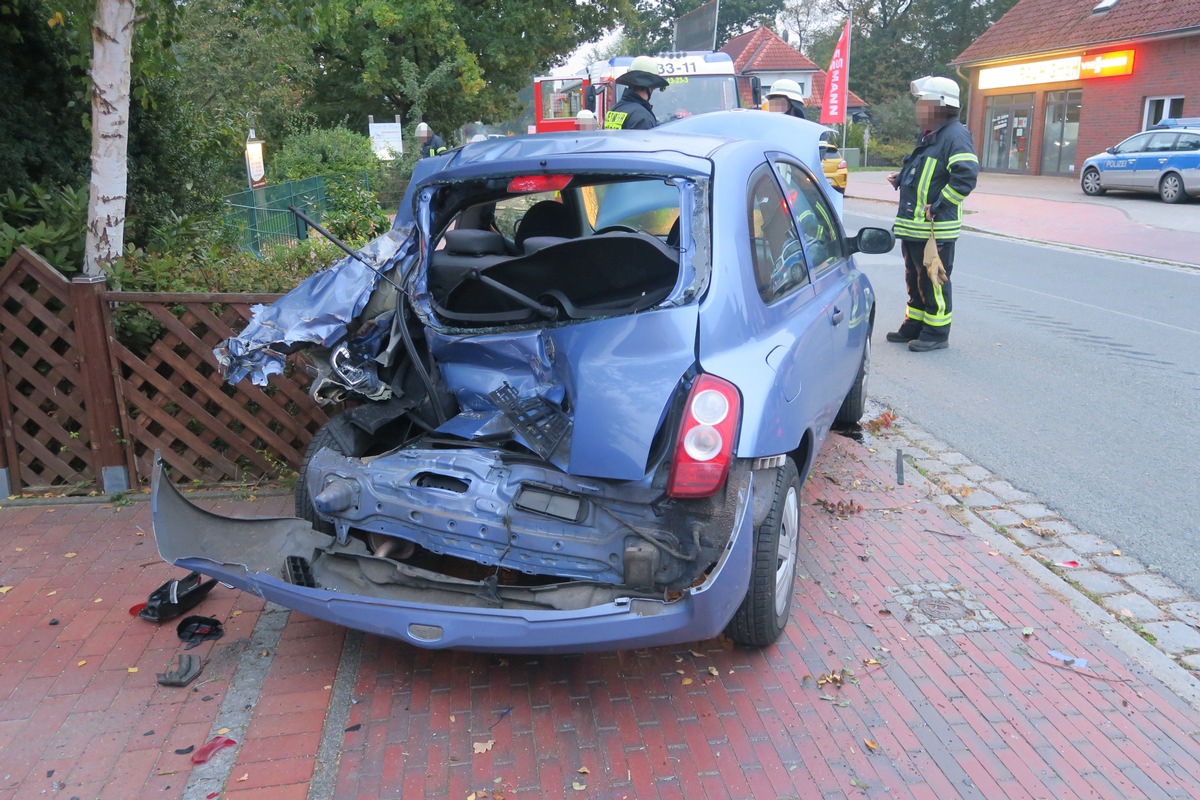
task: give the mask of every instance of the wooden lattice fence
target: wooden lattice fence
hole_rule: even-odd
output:
[[[78,278],[71,282],[29,250],[21,248],[0,271],[0,426],[4,439],[0,454],[0,478],[7,480],[6,493],[101,490],[107,493],[148,481],[154,452],[159,450],[176,480],[208,485],[229,482],[255,482],[298,464],[313,434],[328,417],[307,394],[307,377],[296,372],[274,377],[268,387],[224,384],[216,368],[211,349],[246,324],[252,304],[272,302],[278,295],[220,294],[156,294],[109,291],[102,280]]]

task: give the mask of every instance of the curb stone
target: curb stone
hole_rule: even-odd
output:
[[[970,478],[987,470],[962,459],[957,451],[875,400],[868,400],[863,423],[878,452],[901,451],[912,471],[905,471],[906,482],[925,481],[931,501],[951,512],[967,529],[984,539],[1038,583],[1060,595],[1073,609],[1116,645],[1200,712],[1200,607],[1200,602],[1158,573],[1158,569],[1129,556],[1104,539],[1087,533],[1025,492],[1004,482],[1001,492],[988,491],[997,488],[997,479],[989,473],[981,482]],[[886,411],[896,416],[888,428],[872,431],[870,422]],[[998,501],[992,507],[970,502],[976,491]],[[1112,595],[1124,596],[1129,602],[1119,603]],[[1078,567],[1055,566],[1074,561]]]

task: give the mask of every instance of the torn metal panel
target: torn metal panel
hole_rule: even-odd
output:
[[[249,375],[255,385],[266,385],[271,374],[281,374],[287,354],[304,345],[331,346],[346,337],[350,325],[362,312],[384,273],[395,270],[396,275],[404,273],[417,254],[417,243],[413,229],[390,230],[358,251],[361,258],[347,257],[311,276],[270,306],[256,305],[250,322],[238,336],[227,339],[214,349],[214,355],[226,380],[235,384]]]

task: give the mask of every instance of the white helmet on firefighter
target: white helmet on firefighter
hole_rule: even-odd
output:
[[[432,131],[430,127],[427,123],[422,121],[417,124],[416,131],[417,137],[423,139],[431,138],[432,134]]]
[[[939,106],[948,106],[956,109],[960,107],[959,93],[959,85],[953,80],[948,78],[936,76],[926,76],[911,82],[910,89],[913,96],[918,100],[936,101]]]
[[[774,81],[765,96],[769,99],[773,97],[782,97],[793,101],[803,106],[804,104],[804,96],[798,83],[793,80],[784,78]]]

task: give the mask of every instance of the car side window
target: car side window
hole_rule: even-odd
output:
[[[818,274],[834,266],[845,254],[844,244],[835,213],[825,200],[811,176],[798,165],[785,161],[776,161],[775,167],[786,194],[788,203],[808,255],[808,261],[814,273]]]
[[[1152,136],[1144,149],[1148,152],[1169,152],[1173,150],[1177,136],[1173,131],[1169,133],[1157,133]]]
[[[1181,133],[1175,145],[1175,150],[1189,152],[1200,151],[1200,133]]]
[[[752,173],[749,184],[748,217],[751,239],[751,252],[756,284],[764,302],[770,303],[809,282],[808,270],[802,245],[784,196],[770,168],[764,164]]]
[[[1117,154],[1123,154],[1144,151],[1152,135],[1153,134],[1142,134],[1133,137],[1118,145],[1115,149]]]

